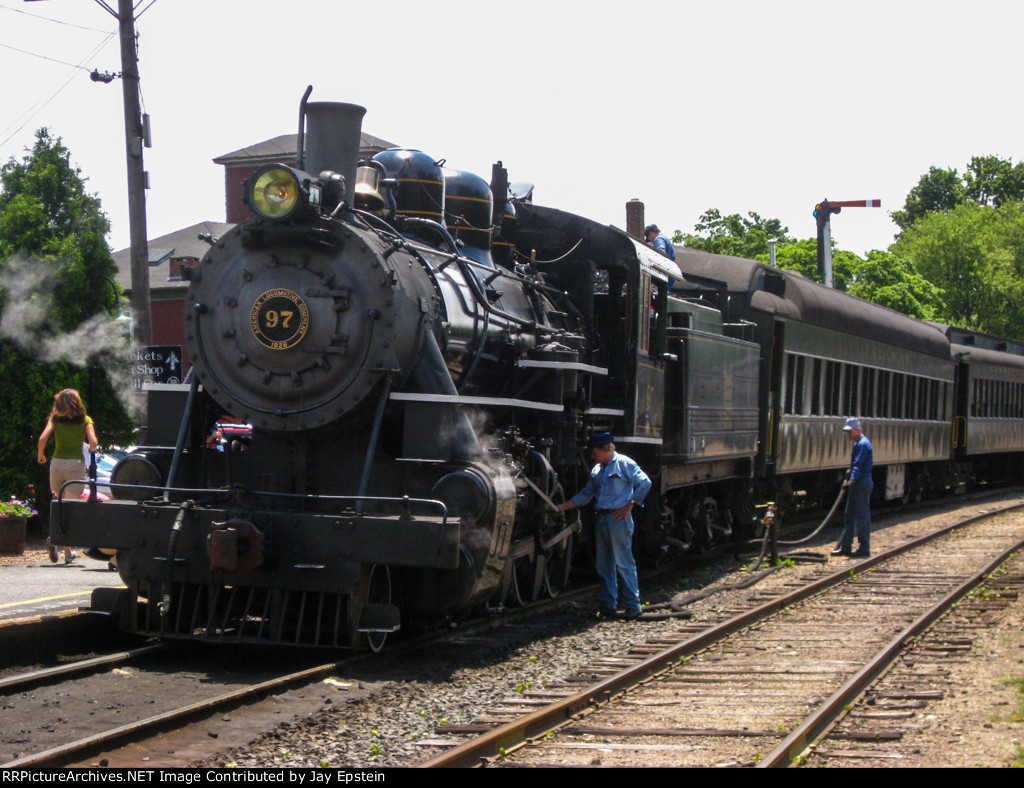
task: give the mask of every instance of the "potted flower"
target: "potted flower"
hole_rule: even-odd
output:
[[[31,502],[27,502],[11,496],[9,500],[0,500],[0,553],[17,554],[24,552],[26,535],[26,528],[27,518],[37,514]]]

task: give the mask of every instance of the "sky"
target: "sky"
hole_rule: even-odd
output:
[[[837,246],[859,253],[888,247],[897,231],[888,214],[902,207],[907,193],[932,166],[962,169],[975,154],[1024,159],[1023,106],[1016,89],[1024,2],[898,0],[838,2],[725,0],[539,1],[400,0],[358,4],[343,0],[141,0],[137,5],[142,100],[151,119],[153,147],[145,152],[149,238],[208,220],[225,220],[223,171],[212,158],[297,129],[298,104],[307,85],[313,85],[312,101],[347,101],[367,107],[362,130],[490,179],[491,163],[502,159],[511,180],[535,183],[535,201],[623,228],[627,200],[643,199],[647,218],[666,231],[690,231],[706,209],[780,219],[795,237],[815,237],[813,206],[821,200],[881,199],[882,208],[848,208],[831,220]],[[0,0],[0,73],[5,74],[0,112],[0,162],[23,158],[40,126],[61,137],[112,221],[109,243],[116,252],[129,244],[121,82],[93,83],[88,71],[121,71],[116,20],[94,0]]]

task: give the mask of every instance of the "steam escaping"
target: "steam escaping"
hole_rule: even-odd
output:
[[[123,334],[123,328],[106,314],[97,314],[86,320],[70,333],[55,335],[48,333],[47,309],[56,281],[56,276],[50,267],[19,256],[7,259],[0,268],[0,286],[7,291],[6,303],[0,319],[0,338],[9,340],[43,363],[66,362],[82,369],[92,360],[106,373],[119,400],[131,418],[137,422],[142,419],[142,399],[136,395],[128,361],[128,342]]]

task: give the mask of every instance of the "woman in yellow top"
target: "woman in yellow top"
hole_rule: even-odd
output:
[[[98,445],[94,424],[87,413],[78,391],[73,389],[64,389],[55,395],[53,407],[46,425],[38,441],[38,463],[46,464],[45,449],[51,435],[55,436],[55,448],[50,465],[49,475],[51,492],[55,496],[65,482],[83,479],[87,476],[81,444],[87,441],[90,452],[94,452]],[[70,484],[64,491],[64,497],[79,497],[84,489],[83,484]],[[63,546],[65,555],[64,564],[70,564],[77,555],[69,546]],[[56,563],[58,559],[58,548],[46,539],[51,561]]]

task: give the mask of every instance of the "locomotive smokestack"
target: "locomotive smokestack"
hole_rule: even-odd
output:
[[[356,169],[360,154],[361,122],[366,110],[363,106],[333,102],[314,102],[306,104],[305,159],[305,171],[313,175],[329,170],[340,173],[344,176],[346,185],[345,202],[351,206],[356,177]]]
[[[626,232],[638,238],[643,238],[643,231],[645,224],[645,206],[643,202],[636,198],[632,198],[626,205]]]

